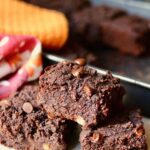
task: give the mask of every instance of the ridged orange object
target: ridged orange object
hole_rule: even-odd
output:
[[[14,0],[0,0],[0,34],[4,34],[23,35],[31,35],[37,37],[42,43],[44,47],[52,49],[58,49],[63,46],[66,41],[67,40],[69,27],[68,26],[68,22],[66,18],[63,13],[53,10],[49,10],[45,9],[25,3],[25,2]]]

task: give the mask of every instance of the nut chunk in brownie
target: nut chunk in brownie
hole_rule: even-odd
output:
[[[4,147],[9,150],[11,147],[15,150],[57,150],[59,149],[64,150],[66,149],[65,138],[66,128],[67,126],[65,121],[61,119],[50,120],[47,116],[47,114],[40,108],[36,106],[35,101],[36,96],[38,91],[38,87],[35,85],[27,85],[19,92],[18,92],[13,96],[6,100],[0,102],[0,150]]]
[[[147,150],[147,146],[146,142],[145,133],[143,125],[143,122],[141,121],[141,117],[139,113],[139,111],[129,111],[131,112],[126,112],[118,115],[118,116],[112,118],[101,127],[98,126],[96,129],[87,130],[83,130],[80,135],[81,149],[84,150]]]
[[[72,62],[63,62],[47,67],[43,75],[41,75],[39,83],[40,88],[37,100],[39,104],[42,104],[44,108],[51,117],[59,117],[69,119],[75,121],[85,127],[89,127],[97,124],[97,122],[105,120],[109,115],[112,110],[120,107],[122,98],[124,94],[124,88],[120,84],[120,80],[114,77],[109,73],[105,75],[98,74],[95,70],[89,67],[84,65],[85,63],[84,59],[80,58]]]

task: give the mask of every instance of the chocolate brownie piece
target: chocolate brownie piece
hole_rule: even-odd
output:
[[[101,36],[100,23],[104,21],[105,20],[112,20],[119,17],[126,15],[126,12],[120,9],[116,8],[112,8],[104,5],[99,5],[101,6],[95,6],[86,8],[80,11],[74,12],[71,18],[71,23],[70,27],[71,33],[79,38],[84,41],[91,44],[100,43],[102,37]]]
[[[81,125],[86,128],[95,125],[99,122],[105,120],[109,115],[112,110],[116,110],[119,107],[121,107],[121,101],[124,94],[124,88],[120,84],[120,80],[112,76],[110,72],[105,75],[98,74],[95,70],[88,67],[89,66],[84,66],[85,60],[80,58],[75,60],[75,62],[63,62],[47,67],[43,75],[41,75],[39,83],[40,88],[37,100],[39,104],[42,104],[44,108],[51,117],[59,117],[69,119],[75,121]]]
[[[68,16],[69,16],[74,12],[82,9],[91,5],[90,1],[88,0],[24,0],[24,1],[31,3],[35,5],[39,5],[38,6],[50,9],[53,9],[58,10],[64,13]]]
[[[50,150],[48,149],[55,150],[64,150],[66,149],[65,138],[65,134],[67,131],[67,125],[65,121],[66,120],[58,119],[58,118],[54,120],[49,119],[46,113],[41,108],[36,105],[35,101],[38,90],[38,86],[36,85],[26,85],[21,91],[12,96],[8,99],[0,102],[0,140],[1,146],[3,146],[17,150]]]
[[[100,26],[102,33],[102,41],[107,45],[117,49],[124,53],[131,54],[136,56],[142,54],[143,52],[148,50],[150,45],[149,43],[150,35],[150,29],[149,29],[147,20],[137,16],[124,16],[110,21],[106,21],[102,22]]]
[[[145,133],[143,125],[143,122],[141,121],[141,117],[139,113],[139,111],[129,111],[131,112],[126,112],[119,114],[116,116],[107,121],[103,126],[99,126],[95,129],[82,130],[81,134],[80,135],[81,149],[84,150],[147,150],[147,146],[146,142]]]

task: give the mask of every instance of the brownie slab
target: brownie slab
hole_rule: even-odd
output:
[[[4,147],[8,149],[21,150],[66,150],[65,135],[67,131],[67,124],[65,120],[59,119],[58,118],[53,120],[49,119],[46,113],[41,108],[36,105],[35,101],[38,90],[38,86],[36,85],[26,85],[23,89],[8,99],[0,102],[0,143],[1,147],[0,148]]]
[[[40,88],[37,100],[39,104],[43,105],[44,109],[46,110],[50,117],[59,117],[69,119],[75,121],[80,124],[84,127],[89,127],[95,125],[99,122],[105,120],[113,110],[117,110],[121,105],[121,101],[124,94],[124,88],[120,84],[120,80],[114,77],[109,73],[105,75],[100,75],[94,70],[84,65],[85,63],[84,59],[75,59],[75,62],[63,62],[47,67],[43,75],[41,75],[39,82],[39,86]]]
[[[100,127],[99,125],[96,129],[83,130],[80,135],[81,149],[84,150],[147,150],[147,146],[146,142],[145,133],[143,125],[139,111],[134,111],[136,110],[128,112],[121,113],[115,117],[113,117],[108,121]]]

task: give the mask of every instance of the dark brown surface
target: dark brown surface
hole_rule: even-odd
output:
[[[89,43],[100,44],[98,45],[103,44],[119,50],[124,53],[129,54],[136,56],[143,54],[144,52],[149,50],[150,29],[148,25],[148,21],[146,19],[136,16],[130,15],[125,12],[122,10],[105,6],[93,6],[74,13],[71,20],[71,31],[79,38],[89,44]]]
[[[98,60],[97,55],[94,54],[90,49],[90,48],[85,47],[83,44],[74,40],[69,39],[69,40],[65,45],[64,47],[60,49],[61,50],[54,53],[54,54],[68,59],[73,60],[77,58],[84,58],[86,60],[87,64],[97,64],[98,62]]]
[[[71,20],[71,32],[72,34],[77,36],[77,38],[78,38],[86,43],[91,44],[98,44],[100,43],[102,38],[100,26],[100,23],[106,20],[112,20],[118,17],[120,17],[126,15],[126,12],[120,9],[112,8],[107,6],[103,6],[103,5],[101,6],[95,6],[86,8],[81,10],[82,11],[78,11],[74,13],[73,14]]]
[[[65,121],[60,119],[50,120],[42,109],[36,106],[35,100],[38,90],[38,89],[37,85],[27,85],[19,92],[18,92],[13,96],[6,101],[1,101],[0,106],[0,143],[6,146],[15,148],[15,150],[47,150],[46,147],[49,148],[48,147],[53,150],[65,150],[66,146],[64,137],[66,130],[67,125]],[[23,105],[27,104],[27,103],[32,107],[26,107]],[[31,109],[28,108],[33,108]]]
[[[149,45],[150,33],[150,29],[148,26],[147,20],[141,18],[136,16],[123,16],[125,17],[121,17],[114,20],[102,22],[101,24],[102,36],[103,37],[102,41],[107,45],[117,49],[123,52],[124,53],[131,54],[137,56],[144,53],[144,51],[149,51]]]
[[[52,118],[57,116],[75,121],[85,127],[88,127],[96,124],[100,121],[105,120],[113,109],[117,110],[117,109],[121,104],[122,97],[124,94],[124,88],[120,85],[120,81],[112,76],[110,73],[103,75],[98,74],[95,70],[88,68],[89,67],[79,65],[72,62],[64,62],[54,65],[50,66],[45,69],[45,73],[40,77],[39,85],[40,83],[40,90],[38,96],[38,102],[43,105],[45,109]]]
[[[85,7],[90,6],[90,1],[88,0],[23,0],[25,1],[35,5],[39,5],[38,6],[50,9],[53,9],[58,10],[63,12],[68,16],[69,16],[75,11],[80,10]]]
[[[103,127],[97,127],[96,129],[90,130],[84,130],[81,132],[80,139],[82,150],[147,150],[147,146],[146,142],[145,133],[142,120],[141,119],[141,115],[140,117],[139,111],[130,111],[132,112],[128,112],[120,113],[116,116],[107,121],[106,123],[101,126]]]

